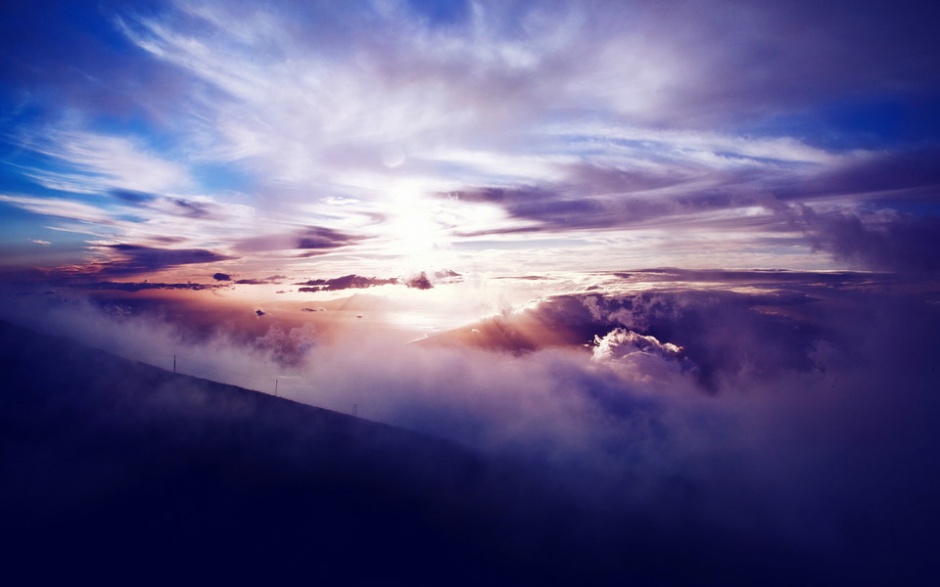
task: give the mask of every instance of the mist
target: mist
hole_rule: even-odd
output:
[[[576,326],[586,342],[580,345],[549,344],[523,349],[495,349],[473,344],[408,344],[367,323],[321,340],[316,325],[293,326],[272,321],[258,337],[226,330],[196,333],[157,311],[125,316],[87,300],[6,301],[4,317],[170,370],[220,381],[453,440],[479,451],[537,470],[557,490],[604,512],[641,512],[669,528],[700,524],[784,543],[842,562],[858,558],[854,572],[916,577],[929,563],[921,555],[940,519],[933,497],[940,486],[934,455],[940,436],[933,422],[940,409],[936,351],[940,346],[940,312],[934,302],[890,286],[835,288],[796,284],[787,292],[682,289],[640,294],[582,294],[555,297],[494,319],[504,331],[537,321],[550,330]]]

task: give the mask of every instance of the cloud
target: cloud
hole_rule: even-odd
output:
[[[424,271],[419,274],[404,281],[404,283],[407,287],[416,289],[425,290],[433,288],[433,285]]]
[[[17,8],[8,33],[3,99],[12,150],[2,170],[19,192],[0,195],[1,203],[47,217],[50,228],[88,234],[92,262],[50,273],[43,290],[79,279],[108,302],[83,304],[74,289],[39,297],[9,296],[0,309],[14,318],[165,366],[177,354],[183,371],[270,391],[273,381],[291,398],[412,428],[550,471],[549,483],[629,525],[637,512],[660,519],[655,536],[688,549],[715,537],[692,529],[721,527],[755,545],[770,536],[832,563],[833,576],[912,583],[936,540],[936,395],[938,206],[934,108],[940,88],[940,40],[924,10],[878,3],[748,2],[503,2],[480,0],[442,14],[428,3],[376,2],[350,9],[329,3],[174,2],[146,10],[123,5],[106,12],[112,29],[86,29],[64,7]],[[289,295],[230,308],[223,297],[195,291],[182,302],[112,292],[225,287],[253,295],[281,279],[307,293],[373,289],[348,298],[349,306],[394,290],[410,328],[434,302],[447,309],[434,325],[476,321],[407,346],[384,316],[307,309]],[[110,280],[183,267],[213,285]],[[859,268],[890,272],[747,271],[728,267]],[[830,116],[887,102],[900,116]],[[231,320],[210,323],[205,295]],[[700,268],[632,270],[661,264]],[[439,272],[433,267],[456,267],[465,277]],[[489,276],[519,274],[494,286]]]
[[[668,342],[662,343],[653,336],[643,335],[627,329],[617,328],[603,336],[595,336],[593,360],[613,365],[615,369],[625,371],[631,378],[669,380],[674,373],[697,371],[698,367],[687,357],[683,357],[683,348]]]
[[[22,150],[6,169],[88,208],[68,210],[56,205],[60,217],[107,224],[124,241],[157,247],[159,238],[180,238],[179,247],[221,249],[244,256],[244,264],[278,258],[289,264],[354,249],[364,261],[350,272],[382,271],[368,262],[414,272],[433,266],[456,266],[465,250],[498,249],[501,259],[528,260],[537,254],[534,235],[566,241],[558,248],[585,247],[624,267],[630,251],[671,264],[706,265],[699,243],[704,238],[737,266],[836,267],[831,257],[813,256],[790,207],[837,198],[849,202],[873,198],[920,198],[932,205],[932,141],[919,146],[863,140],[871,121],[835,122],[825,115],[843,104],[889,103],[919,126],[939,87],[940,46],[911,10],[886,10],[875,5],[818,7],[805,1],[782,7],[747,2],[731,10],[722,2],[683,2],[668,11],[647,2],[590,1],[507,6],[486,1],[463,5],[443,19],[427,7],[386,1],[350,10],[294,3],[237,5],[213,2],[177,2],[146,11],[121,6],[104,9],[112,31],[90,31],[97,41],[79,51],[80,68],[102,87],[58,94],[78,103],[72,116],[53,103],[42,127],[25,118],[12,134]],[[105,41],[135,48],[124,57],[101,57]],[[77,26],[56,9],[48,17],[73,35]],[[96,108],[88,95],[116,94]],[[801,30],[801,42],[793,44],[791,30]],[[23,72],[22,84],[40,83]]]
[[[385,285],[395,284],[398,282],[397,278],[383,279],[372,277],[367,277],[352,274],[332,279],[314,279],[294,284],[302,286],[299,290],[303,292],[334,291],[350,289],[362,289]]]
[[[59,198],[0,194],[0,200],[37,214],[77,220],[90,225],[89,232],[95,232],[94,226],[101,227],[107,227],[115,223],[108,213],[95,206],[82,202]]]
[[[287,278],[282,275],[275,275],[260,279],[254,278],[237,279],[234,283],[237,285],[256,285],[279,284]],[[282,291],[277,293],[283,293]]]
[[[84,272],[91,275],[112,276],[138,275],[158,271],[183,265],[200,264],[223,261],[232,258],[204,249],[181,249],[159,248],[128,244],[104,244],[98,249],[107,255],[108,259],[90,264],[84,268]]]
[[[215,289],[223,286],[215,284],[183,283],[152,283],[148,281],[139,283],[125,282],[105,282],[83,283],[77,286],[83,290],[109,290],[131,292],[135,292],[149,290],[183,290],[198,291]]]
[[[349,34],[362,64],[373,76],[353,76],[345,66],[348,55],[326,39],[297,34],[273,35],[292,10],[247,9],[267,24],[255,33],[239,32],[247,14],[217,5],[183,6],[179,15],[120,20],[127,37],[162,60],[171,61],[226,92],[219,105],[226,123],[210,131],[222,153],[262,164],[280,181],[343,192],[358,186],[359,210],[381,204],[390,183],[379,156],[392,142],[406,162],[395,170],[425,192],[443,183],[445,192],[505,194],[481,200],[505,208],[512,217],[536,224],[462,228],[457,236],[515,234],[519,232],[627,228],[659,219],[691,216],[717,210],[774,208],[769,188],[777,181],[807,175],[800,166],[818,170],[839,162],[840,157],[790,137],[748,137],[738,133],[669,127],[658,130],[642,121],[661,120],[663,100],[635,101],[637,95],[610,93],[638,78],[675,99],[688,72],[674,58],[675,38],[714,38],[727,42],[728,28],[696,7],[669,15],[682,24],[669,35],[656,34],[665,26],[659,11],[646,7],[634,13],[608,6],[597,12],[576,4],[507,11],[483,2],[458,25],[439,32],[403,8],[350,15],[327,10],[321,16]],[[567,125],[545,124],[555,113],[586,106],[607,122],[599,124],[575,118]],[[543,152],[506,145],[502,129],[538,140]],[[317,234],[302,239],[300,248],[317,250],[334,246],[334,236]],[[736,17],[761,28],[776,26],[750,5]],[[617,66],[608,56],[643,52],[644,66]],[[358,20],[371,26],[396,22],[366,41],[352,24]],[[320,129],[316,144],[297,136],[297,128]],[[730,55],[713,53],[695,57],[710,67]],[[740,214],[719,222],[703,217],[704,226],[727,228]],[[543,100],[548,79],[556,80],[551,102]],[[283,118],[282,112],[303,112],[304,122]],[[468,216],[480,206],[454,205]],[[762,225],[773,225],[778,218],[765,212]],[[467,70],[476,71],[471,87],[465,82]],[[754,229],[751,213],[740,229]],[[506,29],[504,18],[525,26]],[[269,95],[278,95],[284,104],[270,104]],[[272,94],[262,88],[292,88]],[[364,97],[383,96],[379,105]],[[741,35],[732,29],[731,44]],[[745,45],[759,39],[746,35]],[[461,143],[480,145],[470,150]],[[621,119],[625,112],[633,123]]]
[[[355,244],[363,237],[320,226],[312,226],[301,230],[294,230],[285,233],[264,235],[240,239],[236,242],[234,247],[236,251],[247,254],[271,251],[309,251],[314,252],[327,251]]]
[[[329,249],[347,245],[360,239],[351,235],[344,234],[336,230],[323,227],[310,227],[300,236],[295,248],[304,249]]]
[[[350,289],[363,289],[387,285],[403,285],[411,289],[428,290],[434,288],[434,282],[451,283],[458,282],[461,275],[451,270],[432,271],[430,278],[427,272],[423,271],[410,277],[399,277],[387,278],[365,277],[353,274],[331,279],[313,279],[302,282],[294,283],[302,287],[298,291],[304,292],[335,291]]]
[[[543,324],[540,332],[594,330],[598,336],[592,349],[578,344],[541,345],[517,354],[465,346],[404,345],[375,325],[360,321],[341,333],[326,334],[326,322],[292,323],[276,311],[230,332],[219,330],[190,334],[187,316],[200,311],[176,306],[177,322],[166,322],[159,311],[132,313],[120,319],[73,299],[9,297],[2,313],[164,366],[177,354],[180,370],[272,392],[278,378],[280,395],[349,413],[356,403],[359,415],[450,438],[546,471],[553,486],[610,515],[650,515],[657,531],[720,528],[744,539],[777,541],[811,554],[835,572],[852,569],[862,576],[894,576],[905,569],[925,569],[920,550],[933,539],[933,522],[940,521],[934,498],[940,483],[930,460],[940,439],[935,428],[937,373],[931,369],[940,321],[936,303],[908,292],[929,282],[911,283],[906,290],[858,280],[856,274],[842,279],[754,274],[758,284],[749,289],[739,272],[731,272],[726,283],[688,281],[641,293],[604,290],[553,298],[504,319],[507,324]],[[683,366],[685,357],[712,375],[703,389],[702,375]],[[884,533],[898,536],[886,546]]]
[[[619,359],[637,353],[646,353],[660,356],[666,358],[677,358],[683,349],[671,343],[662,343],[652,336],[642,335],[632,331],[618,328],[603,337],[596,337],[593,356],[595,360],[602,360]]]
[[[143,205],[153,201],[159,197],[158,195],[139,191],[122,189],[113,189],[109,191],[111,195],[123,201],[133,204]]]
[[[811,198],[841,196],[850,201],[872,202],[885,206],[895,203],[900,204],[919,201],[936,203],[936,194],[940,181],[940,175],[932,163],[940,154],[940,150],[936,145],[920,146],[879,153],[860,153],[829,168],[815,177],[809,178],[804,185],[779,186],[775,192],[783,199],[807,200]]]
[[[813,242],[818,248],[831,254],[836,259],[849,265],[866,269],[896,272],[921,272],[935,274],[940,270],[940,264],[935,253],[940,244],[940,217],[931,215],[919,216],[886,209],[874,212],[841,212],[818,214],[807,208],[804,214]]]
[[[87,131],[50,128],[43,131],[21,136],[18,141],[21,147],[51,158],[64,169],[59,172],[48,168],[29,169],[26,174],[45,187],[59,191],[89,194],[100,193],[116,190],[124,194],[131,192],[158,192],[188,187],[193,181],[186,167],[172,161],[168,161],[139,144],[140,138],[109,135]]]
[[[738,284],[753,286],[769,287],[775,289],[788,284],[795,287],[805,286],[828,285],[835,287],[848,286],[870,282],[872,278],[870,274],[848,271],[799,271],[775,269],[753,270],[738,270],[708,269],[696,270],[669,267],[670,268],[638,269],[627,272],[616,272],[611,275],[619,278],[646,283],[664,282],[671,283],[690,283],[694,284],[713,283],[728,287]],[[880,275],[878,280],[891,280],[890,276]]]
[[[874,157],[862,152],[841,155],[829,153],[789,138],[756,138],[695,131],[661,131],[582,123],[570,123],[547,129],[540,140],[557,143],[557,152],[580,153],[579,160],[560,161],[552,167],[554,177],[547,180],[535,177],[438,193],[439,197],[454,198],[470,204],[489,203],[501,206],[515,219],[534,221],[514,226],[495,226],[476,232],[460,231],[462,236],[579,231],[587,229],[630,230],[661,227],[705,233],[732,230],[744,234],[766,231],[794,232],[780,211],[787,207],[785,193],[793,194],[793,186],[808,183],[836,168]],[[809,189],[805,189],[804,196],[816,195]]]
[[[466,327],[429,338],[428,344],[462,344],[523,354],[548,348],[592,345],[600,362],[616,364],[622,354],[638,353],[621,364],[646,361],[660,373],[679,370],[702,391],[715,392],[742,378],[758,375],[769,378],[786,372],[810,373],[823,367],[817,361],[817,348],[830,337],[814,303],[820,295],[830,299],[837,287],[851,291],[855,285],[868,286],[873,276],[864,274],[825,274],[763,271],[751,272],[689,272],[669,269],[637,273],[640,292],[624,293],[622,275],[592,292],[551,296],[530,307],[488,318]],[[894,283],[889,276],[880,283]]]

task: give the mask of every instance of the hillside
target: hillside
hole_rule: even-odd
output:
[[[703,579],[745,584],[756,580],[788,583],[804,576],[823,577],[805,555],[691,522],[664,528],[639,515],[588,508],[550,483],[535,467],[488,458],[450,442],[251,391],[175,374],[4,323],[0,325],[0,431],[0,520],[11,543],[4,547],[8,573],[38,581],[91,576],[104,583],[179,580],[310,580],[330,584],[618,584],[625,579],[660,584],[697,584]]]

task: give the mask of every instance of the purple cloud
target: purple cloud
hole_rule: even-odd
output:
[[[349,289],[364,289],[378,286],[394,284],[398,283],[397,278],[383,279],[372,277],[367,277],[352,274],[332,279],[314,279],[294,284],[302,287],[298,290],[302,292],[335,291]]]
[[[199,291],[215,289],[224,286],[217,284],[181,283],[161,283],[141,282],[137,283],[125,282],[96,282],[80,284],[78,287],[84,290],[107,290],[133,292],[152,290],[180,290]]]
[[[921,272],[936,274],[940,269],[940,260],[935,252],[940,249],[940,216],[918,216],[886,210],[880,212],[855,214],[847,213],[818,214],[810,213],[805,216],[811,235],[817,247],[832,254],[834,258],[849,265],[874,270],[898,272]]]
[[[310,227],[301,234],[296,244],[296,248],[301,249],[330,249],[348,245],[355,242],[361,238],[325,227]]]
[[[300,231],[291,231],[286,233],[265,235],[246,238],[237,241],[234,248],[243,254],[260,253],[271,251],[294,251],[301,250],[313,253],[323,252],[348,246],[360,241],[362,237],[349,233],[320,226],[314,226]]]
[[[227,256],[203,249],[164,249],[128,244],[115,244],[101,246],[102,251],[111,253],[112,259],[95,263],[86,267],[89,273],[102,276],[107,275],[118,276],[142,274],[186,265],[216,262],[233,259]]]

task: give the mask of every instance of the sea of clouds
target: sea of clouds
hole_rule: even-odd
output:
[[[236,336],[224,331],[196,333],[161,312],[127,313],[74,297],[68,301],[8,299],[3,318],[167,368],[229,383],[451,439],[500,458],[514,459],[543,472],[560,490],[611,511],[640,511],[669,525],[691,520],[798,545],[823,555],[856,560],[863,570],[919,573],[927,563],[921,556],[940,517],[934,499],[940,480],[934,457],[940,441],[936,348],[940,348],[940,312],[929,296],[906,293],[904,287],[825,287],[797,284],[787,290],[682,289],[639,293],[587,293],[560,296],[481,322],[480,327],[510,331],[537,318],[543,326],[580,331],[584,344],[498,349],[463,344],[405,344],[377,329],[356,328],[322,342],[316,325],[290,326],[273,322],[261,336]]]

